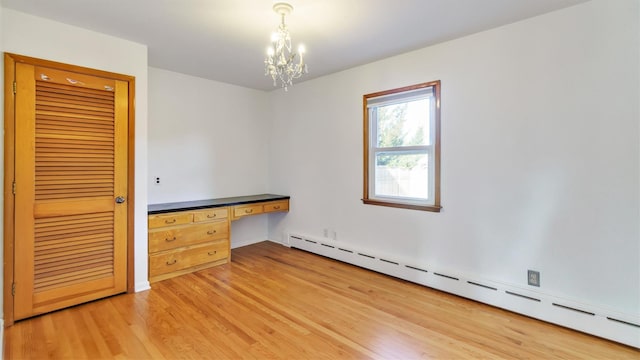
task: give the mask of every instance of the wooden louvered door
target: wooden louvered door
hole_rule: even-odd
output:
[[[127,144],[128,86],[127,82],[26,64],[16,63],[15,84],[15,247],[14,279],[15,285],[14,314],[15,320],[127,291]]]

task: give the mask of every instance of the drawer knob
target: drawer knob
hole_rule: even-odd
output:
[[[208,252],[208,255],[212,256],[210,255],[214,255],[218,252],[216,251],[214,251],[212,252]]]
[[[276,210],[281,208],[280,207],[278,204],[278,206],[274,206],[274,210],[275,208]]]
[[[170,242],[175,241],[177,239],[174,235],[174,237],[170,239],[169,238],[165,238],[165,241]]]
[[[174,260],[170,262],[171,261],[167,261],[166,264],[169,265],[173,265],[177,263],[177,259],[174,259]]]
[[[218,215],[214,213],[215,214],[209,214],[208,213],[207,218],[214,218]]]
[[[211,230],[207,232],[208,235],[212,235],[216,233],[216,230]]]
[[[171,220],[165,220],[166,225],[167,224],[171,224],[176,222],[176,219],[175,218]]]
[[[253,209],[245,209],[245,213],[247,213],[248,214],[253,212]]]

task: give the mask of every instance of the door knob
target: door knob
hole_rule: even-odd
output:
[[[119,204],[123,203],[125,202],[125,198],[121,196],[119,196],[115,198],[115,202]]]

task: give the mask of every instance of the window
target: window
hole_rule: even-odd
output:
[[[437,212],[441,210],[440,201],[440,80],[416,85],[369,94],[363,96],[364,120],[364,188],[363,203]]]

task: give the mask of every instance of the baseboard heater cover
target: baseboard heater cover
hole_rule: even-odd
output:
[[[409,281],[535,318],[621,343],[640,349],[640,320],[631,315],[613,313],[597,306],[574,302],[549,294],[528,290],[517,286],[475,278],[471,276],[415,264],[405,264],[388,256],[380,257],[365,249],[350,248],[343,242],[338,243],[327,239],[318,239],[311,236],[290,233],[287,238],[289,246]]]

